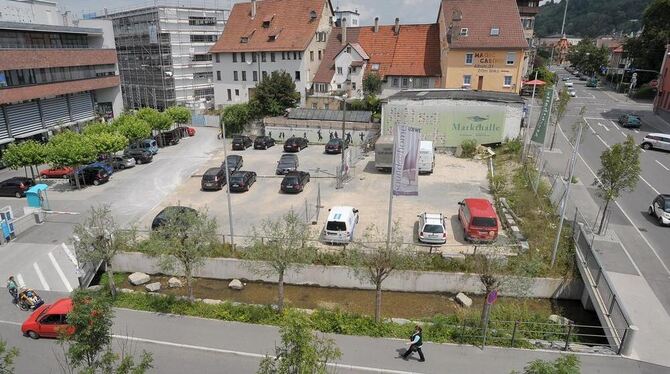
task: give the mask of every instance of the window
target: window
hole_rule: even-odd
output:
[[[270,52],[270,54],[271,62],[275,62],[276,60],[275,56],[275,52]]]
[[[355,90],[356,90],[356,82],[352,82],[352,89]]]
[[[465,64],[468,65],[472,65],[473,63],[474,58],[474,54],[472,53],[466,53],[465,56]]]
[[[371,67],[371,70],[374,71],[378,71],[380,68],[380,64],[376,63],[373,63]]]
[[[262,74],[262,78],[265,79],[269,76],[268,75],[267,71],[263,71]]]
[[[246,77],[246,71],[242,71],[241,73],[242,79],[242,81],[246,81],[247,80]]]
[[[213,77],[213,72],[197,72],[193,74],[193,78],[197,80],[208,79],[214,78]]]
[[[337,67],[337,74],[339,75],[343,75],[343,71],[342,67]]]
[[[471,75],[464,75],[463,78],[463,86],[470,86],[471,84]]]
[[[216,72],[217,80],[217,81],[221,81],[221,72],[219,71]]]
[[[238,96],[239,96],[239,89],[235,89],[235,95]]]
[[[468,36],[468,28],[461,28],[460,31],[459,35],[462,36]]]
[[[246,54],[245,52],[241,52],[241,62],[246,62]]]
[[[286,58],[287,60],[291,60],[291,52],[286,52]]]
[[[217,21],[216,17],[202,17],[190,16],[189,19],[189,25],[194,26],[216,26],[217,22]]]
[[[285,60],[286,59],[286,55],[285,57],[286,53],[284,52],[282,52],[282,60]]]
[[[227,100],[230,101],[232,100],[232,96],[231,89],[227,89]]]
[[[233,77],[234,81],[238,81],[238,71],[233,71]]]
[[[319,42],[325,42],[326,40],[326,32],[316,32],[316,41]]]
[[[320,49],[318,52],[318,60],[321,60],[322,58],[322,52]]]
[[[399,87],[399,78],[395,77],[392,80],[392,87]]]
[[[409,79],[407,77],[403,77],[405,78],[402,78],[401,83],[402,81],[401,85],[401,88],[407,88],[409,85]]]
[[[346,47],[346,52],[350,54],[351,52],[351,47],[349,46]]]
[[[297,54],[298,53],[294,51],[293,54],[293,59],[296,60],[298,59]]]
[[[218,54],[215,54],[215,59],[216,63],[220,63],[220,54],[216,53]]]
[[[190,35],[190,41],[193,43],[197,43],[214,42],[218,39],[216,35],[202,35],[198,34],[196,35]]]
[[[504,79],[504,87],[510,87],[512,84],[512,76],[505,76]]]
[[[500,28],[495,26],[491,28],[490,33],[491,36],[499,36],[500,34]]]
[[[514,65],[516,56],[516,53],[514,52],[508,52],[507,55],[506,60],[506,64],[509,65]]]
[[[313,63],[314,59],[314,51],[310,51],[310,61],[312,61]]]
[[[252,61],[253,63],[257,62],[257,54],[256,52],[252,52],[251,54],[252,58]]]
[[[266,62],[266,52],[261,52],[261,62]]]
[[[237,54],[238,53],[234,52],[232,54],[232,62],[235,62],[233,63],[237,62]]]
[[[295,71],[295,81],[300,81],[301,77],[300,75],[300,71]]]
[[[248,44],[249,38],[250,37],[245,36],[244,36],[240,38],[240,43],[246,44],[247,42]]]
[[[352,19],[352,25],[357,26],[358,24],[358,20],[356,19]]]
[[[342,88],[342,85],[341,84],[337,84],[337,88],[338,90]]]
[[[312,103],[312,109],[317,109],[317,103]]]
[[[298,54],[298,59],[301,60],[302,60],[302,58],[303,56],[301,51],[299,51]]]
[[[209,54],[196,54],[192,56],[192,61],[197,62],[207,61],[211,61],[212,60],[212,56]]]
[[[258,72],[254,70],[252,73],[252,79],[254,82],[258,81]]]

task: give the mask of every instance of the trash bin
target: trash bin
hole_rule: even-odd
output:
[[[27,191],[26,192],[26,197],[29,207],[34,208],[42,208],[42,191],[46,191],[48,189],[48,185],[44,184],[36,184]]]

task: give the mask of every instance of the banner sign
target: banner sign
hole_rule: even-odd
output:
[[[395,132],[394,137],[392,184],[393,196],[418,196],[418,161],[420,142],[421,139],[420,128],[412,127],[405,125],[398,125],[394,127]]]
[[[546,89],[543,101],[542,109],[536,126],[531,138],[532,141],[540,144],[544,144],[547,126],[549,121],[550,115],[550,111],[551,101],[553,98],[553,94],[554,92],[553,87]]]

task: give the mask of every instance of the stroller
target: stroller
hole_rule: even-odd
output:
[[[21,288],[21,289],[18,295],[18,301],[17,305],[22,311],[34,310],[38,308],[44,304],[44,300],[32,289],[26,288]]]

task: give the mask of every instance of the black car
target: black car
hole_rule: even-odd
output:
[[[343,150],[348,148],[349,142],[341,140],[343,139],[333,138],[335,139],[330,139],[328,143],[325,146],[325,152],[331,154],[338,154],[342,152]]]
[[[23,197],[28,189],[35,184],[34,180],[30,178],[20,177],[14,177],[0,182],[0,196],[13,196],[19,198]]]
[[[244,150],[249,147],[253,145],[253,143],[250,137],[242,135],[236,135],[233,137],[232,144],[232,149],[235,150]]]
[[[220,168],[211,168],[206,171],[203,175],[201,181],[201,188],[204,190],[221,190],[226,183],[226,177],[225,168],[218,167]]]
[[[268,136],[259,136],[255,138],[254,143],[254,149],[266,149],[275,145],[275,140],[272,138]]]
[[[150,163],[153,159],[153,154],[149,151],[137,148],[133,149],[126,149],[123,156],[135,158],[136,164]]]
[[[291,171],[296,171],[299,165],[298,155],[293,154],[283,154],[277,164],[276,170],[276,174],[279,175],[285,174]]]
[[[308,140],[304,138],[294,137],[290,137],[292,138],[287,139],[284,145],[284,151],[289,152],[298,152],[308,146]]]
[[[173,130],[164,132],[159,134],[154,137],[157,143],[163,146],[171,145],[175,145],[179,143],[179,142],[182,137],[181,130],[179,129],[175,129]]]
[[[75,177],[75,173],[78,177],[79,183],[83,185],[98,185],[106,182],[110,180],[110,175],[105,167],[99,166],[90,166],[90,165],[80,169],[76,172],[69,175],[69,181],[70,185],[75,186],[76,184]]]
[[[257,175],[254,171],[235,171],[230,177],[229,191],[235,192],[248,191],[253,183],[255,183]]]
[[[310,175],[308,172],[298,171],[293,171],[287,173],[284,177],[281,183],[281,191],[287,193],[298,193],[303,191],[305,186],[310,180]]]
[[[194,209],[189,207],[181,206],[168,206],[156,215],[153,221],[151,226],[152,230],[156,230],[158,228],[163,225],[170,215],[177,215],[177,220],[180,215],[187,214],[193,214],[197,215],[198,212]]]
[[[234,173],[236,171],[241,169],[243,165],[243,157],[240,155],[228,155],[227,158],[229,173],[230,174]],[[221,167],[225,172],[225,162],[222,162]]]

